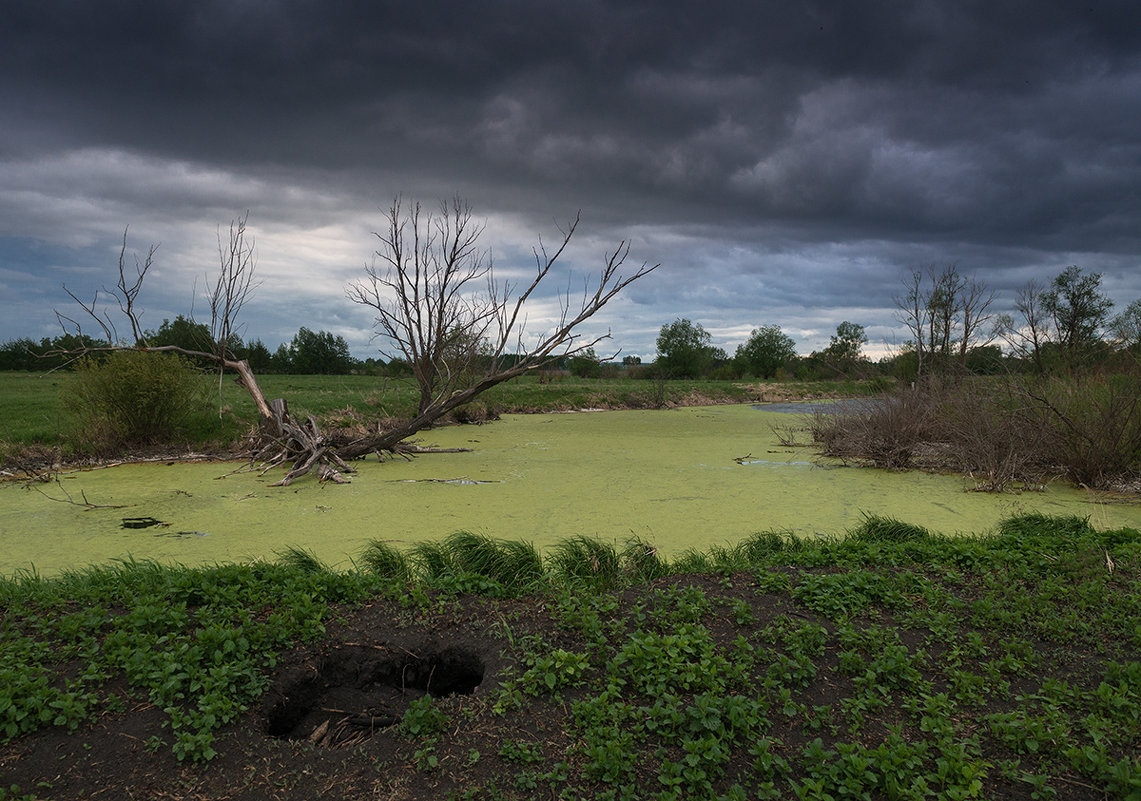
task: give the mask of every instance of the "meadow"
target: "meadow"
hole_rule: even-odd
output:
[[[742,383],[708,380],[679,380],[657,381],[627,378],[579,378],[559,373],[548,376],[525,376],[492,388],[475,403],[481,413],[521,413],[563,411],[587,408],[656,408],[664,406],[751,402],[759,400],[798,399],[875,394],[883,385],[866,382],[762,382]],[[348,410],[374,418],[405,417],[414,414],[418,395],[412,381],[374,376],[268,375],[258,377],[267,398],[286,398],[295,417],[328,415]],[[61,394],[66,392],[74,376],[63,371],[49,374],[0,370],[0,462],[17,454],[21,447],[35,445],[61,448],[70,456],[76,447],[69,440],[72,424],[61,403]],[[228,376],[219,383],[215,375],[203,375],[202,382],[212,396],[211,411],[198,417],[182,443],[185,447],[223,449],[231,446],[256,420],[255,409],[247,394]]]

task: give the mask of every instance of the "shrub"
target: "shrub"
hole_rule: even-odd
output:
[[[824,455],[873,463],[876,467],[905,468],[917,465],[959,471],[973,478],[975,490],[1040,489],[1050,475],[1061,475],[1079,485],[1103,489],[1141,475],[1141,376],[1126,374],[964,380],[923,382],[918,388],[903,388],[881,401],[875,401],[850,414],[816,414],[808,424]]]
[[[70,383],[62,399],[63,406],[75,421],[77,442],[98,452],[107,452],[126,445],[166,443],[179,434],[192,417],[208,411],[208,388],[198,371],[182,358],[174,355],[125,350],[109,353],[101,362],[87,357],[76,365],[74,382]]]
[[[814,414],[810,427],[814,440],[821,445],[824,454],[844,459],[870,460],[877,468],[904,469],[911,467],[917,451],[931,437],[932,415],[932,393],[922,390],[902,389],[896,393],[881,400],[869,401],[855,412],[839,414],[819,411]]]
[[[1097,488],[1109,485],[1116,479],[1141,473],[1141,376],[1134,375],[1084,376],[1080,379],[1068,378],[1053,378],[1040,385],[1028,385],[1025,393],[1046,418],[1051,429],[1052,458],[1062,465],[1068,478],[1075,483]]]

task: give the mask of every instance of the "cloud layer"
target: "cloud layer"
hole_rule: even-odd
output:
[[[486,242],[504,270],[525,269],[539,234],[548,240],[581,209],[584,220],[568,263],[581,277],[622,239],[632,240],[634,257],[664,265],[597,322],[625,352],[652,356],[657,329],[681,315],[700,322],[729,350],[760,324],[780,324],[805,352],[823,346],[841,319],[863,323],[877,345],[901,335],[891,313],[901,273],[915,267],[956,263],[994,288],[1007,303],[1029,278],[1048,279],[1070,263],[1098,273],[1119,308],[1141,295],[1138,221],[1141,208],[1141,21],[1133,4],[930,2],[705,3],[499,2],[433,4],[280,2],[9,2],[0,7],[0,290],[6,299],[0,338],[53,335],[61,283],[88,294],[111,279],[125,227],[138,250],[160,241],[159,267],[148,289],[148,324],[190,309],[195,286],[216,262],[216,229],[247,210],[257,238],[262,285],[247,314],[247,332],[275,346],[303,325],[344,334],[360,357],[369,354],[368,315],[344,300],[343,286],[367,263],[382,210],[397,193],[429,200],[462,193],[487,220]]]

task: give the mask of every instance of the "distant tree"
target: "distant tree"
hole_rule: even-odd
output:
[[[260,338],[246,344],[246,358],[252,369],[258,372],[265,372],[272,369],[273,355]]]
[[[1054,278],[1041,300],[1042,307],[1052,320],[1055,339],[1067,367],[1074,370],[1101,342],[1101,330],[1106,324],[1109,312],[1113,304],[1100,290],[1101,275],[1097,273],[1084,274],[1078,266],[1070,266]]]
[[[179,314],[173,320],[165,319],[157,330],[146,330],[142,337],[142,343],[149,347],[173,347],[183,351],[198,351],[210,354],[214,346],[209,326],[194,321]],[[208,355],[190,358],[186,356],[188,362],[200,366],[213,365],[213,359]]]
[[[288,373],[292,372],[292,362],[290,350],[283,342],[278,347],[271,358],[271,371],[278,373]]]
[[[180,348],[192,350],[208,350],[214,346],[209,328],[205,324],[196,322],[181,315],[177,315],[174,320],[164,319],[158,330],[145,332],[144,337],[147,345],[152,347],[163,346],[176,346]]]
[[[993,344],[971,348],[967,355],[967,369],[973,375],[995,375],[1003,373],[1006,368],[1003,357],[1002,349],[997,345]]]
[[[1138,347],[1141,343],[1141,298],[1129,304],[1124,311],[1119,314],[1111,321],[1110,328],[1115,341],[1120,347],[1128,349]]]
[[[628,355],[622,358],[622,364],[627,367],[639,365],[642,363],[640,356]]]
[[[317,374],[336,375],[349,374],[354,364],[347,343],[344,338],[325,331],[314,332],[302,326],[292,340],[289,348],[290,368],[291,372],[301,374]]]
[[[587,378],[599,378],[603,373],[599,357],[595,352],[594,348],[589,348],[584,351],[567,359],[567,368],[573,376]]]
[[[395,377],[400,377],[411,376],[413,372],[412,366],[405,360],[398,357],[394,357],[386,364],[386,371],[388,375]]]
[[[835,370],[845,374],[849,373],[857,364],[865,360],[860,349],[869,341],[863,325],[844,321],[837,326],[836,334],[831,337],[829,346],[823,351],[822,356],[825,362]]]
[[[661,372],[666,376],[678,378],[699,378],[713,362],[714,350],[711,345],[712,337],[700,324],[696,324],[685,318],[680,318],[661,328],[656,344],[658,355],[656,363]]]
[[[772,378],[779,369],[796,359],[795,343],[793,339],[782,332],[779,326],[763,326],[753,330],[748,340],[737,348],[735,358],[742,372],[761,378]]]
[[[0,370],[24,370],[29,371],[44,368],[38,357],[42,351],[39,345],[29,338],[20,338],[7,341],[0,345]]]

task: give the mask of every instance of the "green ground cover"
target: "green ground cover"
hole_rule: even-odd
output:
[[[621,548],[585,538],[568,539],[543,559],[527,546],[464,533],[405,551],[379,541],[369,548],[356,571],[335,574],[302,550],[285,553],[279,562],[192,569],[131,563],[46,579],[27,574],[0,582],[0,781],[11,798],[133,797],[270,799],[288,797],[502,799],[548,798],[665,799],[693,798],[1137,799],[1141,788],[1141,531],[1096,531],[1082,518],[1026,515],[1005,520],[993,536],[945,538],[888,518],[867,518],[844,538],[808,541],[763,532],[731,548],[691,551],[668,561],[641,542]],[[414,656],[433,642],[443,652],[463,640],[486,668],[472,689],[407,696],[398,715],[346,708],[348,688],[332,703],[334,657],[380,651]],[[294,725],[320,705],[335,706],[312,732]]]
[[[862,382],[760,382],[747,385],[734,382],[702,380],[674,380],[662,382],[624,378],[592,379],[558,375],[548,379],[527,375],[492,388],[475,403],[498,412],[535,412],[590,408],[653,408],[661,403],[676,404],[749,402],[769,388],[779,387],[779,391],[793,398],[865,394],[883,390],[880,385]],[[407,417],[413,415],[418,396],[411,381],[369,376],[268,375],[258,376],[267,398],[286,397],[295,416],[314,415],[320,417],[348,408],[368,417]],[[0,374],[0,458],[17,446],[36,444],[68,448],[69,421],[61,408],[60,395],[73,377],[67,372],[44,374],[3,370]],[[217,396],[217,376],[204,376],[202,380],[215,390],[215,403],[223,412],[204,419],[188,435],[192,443],[202,445],[233,441],[257,420],[250,397],[227,376]]]

